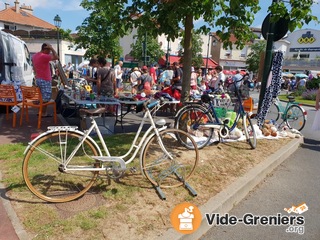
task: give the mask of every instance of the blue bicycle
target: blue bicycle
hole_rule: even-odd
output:
[[[214,136],[216,131],[220,140],[228,137],[232,131],[238,127],[246,137],[246,141],[248,142],[252,149],[255,149],[257,144],[255,130],[251,120],[247,112],[244,111],[242,104],[242,98],[249,95],[249,90],[245,86],[238,88],[233,82],[228,93],[233,96],[234,101],[233,108],[234,111],[230,111],[234,118],[228,118],[225,116],[227,112],[227,108],[216,108],[214,101],[209,95],[205,94],[201,96],[201,103],[190,103],[183,107],[175,116],[175,128],[187,131],[193,138],[197,144],[198,148],[200,149],[206,146]]]

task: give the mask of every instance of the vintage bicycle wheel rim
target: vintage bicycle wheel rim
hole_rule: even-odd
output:
[[[159,143],[157,136],[155,134],[148,142],[143,151],[141,162],[142,172],[154,186],[166,188],[182,186],[191,176],[194,172],[199,159],[199,152],[195,142],[189,134],[181,130],[175,129],[168,129],[160,132],[160,136],[166,152],[164,152]],[[188,148],[176,138],[179,134],[181,139],[186,139],[194,144],[194,148],[192,149]]]
[[[175,120],[175,128],[182,130],[190,134],[192,138],[193,138],[197,145],[198,149],[202,149],[204,147],[209,143],[212,138],[214,134],[214,130],[211,128],[206,128],[203,124],[211,122],[212,124],[213,119],[206,109],[200,106],[190,106],[181,111]]]
[[[68,156],[75,146],[83,137],[81,134],[73,132],[61,132],[53,132],[43,136],[34,143],[33,144],[25,155],[23,162],[22,172],[24,180],[27,186],[32,193],[41,199],[48,202],[66,202],[74,200],[80,197],[88,191],[95,181],[98,175],[98,171],[73,171],[65,172],[59,171],[59,167],[62,162],[60,144],[67,137],[67,142],[65,146],[67,150],[66,155]],[[100,163],[88,156],[97,156],[99,152],[94,144],[87,138],[69,163],[73,165],[98,167]]]
[[[287,109],[286,114],[286,122],[287,126],[291,129],[297,129],[295,130],[301,131],[304,127],[306,122],[306,118],[303,110],[300,106],[296,105],[292,105]]]
[[[248,114],[243,118],[243,122],[245,134],[247,141],[253,150],[254,149],[255,149],[257,145],[256,135],[254,127],[252,121],[248,115]]]

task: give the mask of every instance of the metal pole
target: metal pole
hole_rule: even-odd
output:
[[[147,32],[145,32],[144,39],[143,50],[144,60],[144,64],[146,67],[147,63],[146,65],[147,60],[146,62],[147,52]]]
[[[57,28],[57,53],[60,60],[60,54],[59,41],[59,28]]]
[[[207,51],[206,66],[205,76],[207,76],[208,66],[208,62],[209,52],[210,40],[211,34],[209,34],[208,39]]]
[[[170,48],[169,43],[169,39],[167,39],[167,47],[166,62],[166,68],[168,68],[170,64],[169,55],[169,46]]]
[[[263,74],[263,78],[261,84],[261,88],[259,98],[258,113],[260,113],[262,105],[262,102],[264,98],[267,84],[269,74],[271,69],[272,59],[273,46],[274,38],[275,23],[270,20],[269,29],[267,35],[267,42],[265,58],[264,65]],[[273,3],[276,3],[280,0],[273,0]]]

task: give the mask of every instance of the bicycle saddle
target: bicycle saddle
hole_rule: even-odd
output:
[[[201,101],[203,101],[205,103],[209,103],[210,101],[210,96],[206,94],[205,94],[201,96]]]
[[[290,102],[294,102],[295,98],[294,96],[290,95],[287,96],[287,97],[289,101]]]

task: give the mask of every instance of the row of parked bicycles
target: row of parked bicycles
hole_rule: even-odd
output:
[[[31,192],[41,199],[48,202],[65,202],[74,200],[85,194],[93,185],[98,178],[117,179],[123,177],[126,171],[136,172],[136,167],[130,167],[130,163],[138,158],[140,171],[151,183],[163,199],[166,199],[160,188],[185,186],[193,195],[197,194],[187,182],[194,172],[199,158],[199,150],[214,141],[220,141],[228,137],[235,128],[240,128],[246,140],[252,149],[256,148],[257,142],[255,128],[252,120],[242,106],[243,96],[245,89],[237,88],[235,84],[228,97],[220,93],[219,100],[215,94],[205,94],[200,97],[201,101],[194,101],[187,103],[176,113],[174,128],[167,128],[166,122],[163,118],[155,122],[153,115],[163,104],[162,99],[148,101],[144,102],[140,109],[144,111],[142,120],[130,148],[126,154],[119,156],[111,155],[94,117],[91,118],[91,127],[83,132],[72,126],[53,126],[30,142],[25,151],[22,170],[25,183]],[[148,122],[150,127],[142,133],[143,126]],[[231,118],[226,117],[229,111],[235,116]]]

